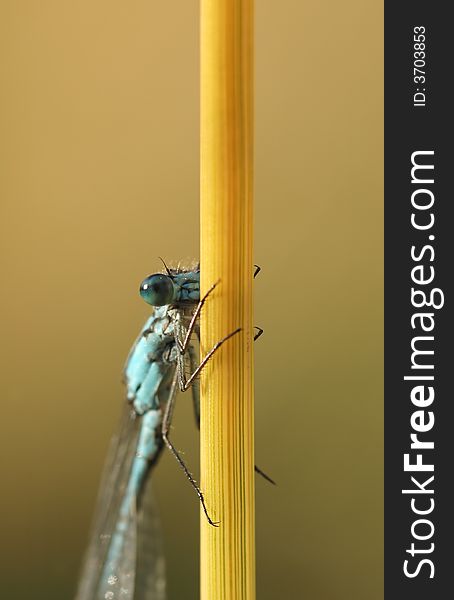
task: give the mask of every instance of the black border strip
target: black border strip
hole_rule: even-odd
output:
[[[454,197],[450,184],[454,166],[451,146],[454,142],[450,93],[452,74],[452,25],[447,14],[449,3],[412,1],[392,2],[385,2],[385,599],[444,600],[452,593],[451,575],[454,571],[452,545],[454,541],[454,506],[450,490],[454,475],[454,450],[453,385],[454,373],[452,287],[454,256],[454,222],[450,218]],[[440,308],[412,306],[411,287],[427,292],[427,298],[434,287],[443,291],[444,306]],[[415,428],[429,427],[432,411],[435,422],[427,432],[416,432],[419,440],[434,442],[434,449],[411,449],[412,417]],[[419,453],[424,465],[434,464],[434,471],[404,471],[404,454],[410,454],[409,461],[414,464]],[[422,169],[414,171],[415,180],[435,180],[431,183],[411,180],[412,154],[419,151],[433,151],[434,155],[422,154],[413,155],[416,162],[434,166],[433,171]],[[420,385],[427,396],[432,385],[435,395],[433,402],[424,406],[416,392],[412,403],[411,390]],[[433,192],[434,204],[426,210],[412,208],[412,193],[418,190],[430,190],[416,194],[414,202],[429,203]],[[433,266],[435,279],[430,283],[417,284],[411,279],[412,268],[423,267],[413,272],[414,278],[429,278]],[[428,224],[432,212],[435,220],[431,229],[418,229],[411,224],[412,212],[416,223]],[[414,60],[425,60],[416,64],[424,71],[425,80],[414,80]],[[412,365],[412,339],[415,348],[433,351],[433,355],[416,354]],[[424,33],[424,57],[414,55],[421,47],[413,47],[423,38],[414,39]],[[419,490],[411,479],[412,475],[423,487],[419,493],[401,493],[407,489]],[[433,376],[435,380],[404,380],[405,376]],[[431,313],[433,318],[414,317],[412,328],[411,316],[420,312]],[[414,513],[411,502],[416,510],[428,510],[433,504],[433,510],[425,515]],[[415,539],[412,532],[421,537],[429,536],[433,528],[425,520],[433,523],[434,533],[425,540]],[[434,304],[441,304],[441,293],[434,293]],[[433,324],[433,331],[422,331],[422,321],[428,327]],[[408,573],[417,575],[410,577],[403,573],[406,559]],[[414,95],[418,91],[420,104],[414,105]],[[415,338],[432,335],[433,340]],[[411,555],[412,542],[418,552]],[[423,298],[419,295],[414,297],[415,304]]]

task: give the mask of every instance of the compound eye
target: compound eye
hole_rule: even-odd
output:
[[[154,274],[146,278],[140,285],[140,295],[147,303],[153,306],[162,306],[171,304],[174,298],[174,285],[172,280],[169,276],[162,274]]]

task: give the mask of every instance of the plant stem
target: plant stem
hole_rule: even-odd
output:
[[[202,510],[201,517],[201,600],[255,600],[254,444],[252,287],[253,281],[253,0],[201,0],[201,272],[202,294],[215,282],[220,281],[205,304],[201,320],[201,352],[203,356],[220,339],[240,327],[242,331],[225,342],[203,370],[201,380],[201,484],[212,520],[219,521],[219,527],[210,526]]]

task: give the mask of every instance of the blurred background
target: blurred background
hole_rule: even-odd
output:
[[[158,255],[169,261],[198,257],[198,2],[25,0],[1,0],[0,29],[1,392],[0,449],[2,491],[0,495],[2,598],[72,599],[103,461],[123,403],[122,369],[128,350],[150,310],[137,293],[142,277],[161,268]],[[256,462],[279,483],[275,489],[259,478],[256,483],[258,599],[303,598],[314,600],[379,600],[383,593],[382,455],[383,301],[382,271],[383,117],[382,3],[373,0],[256,2],[256,261],[263,269],[256,281],[256,323],[266,330],[256,345]],[[155,473],[168,559],[169,600],[198,597],[198,500],[172,457],[165,454]],[[177,407],[173,439],[198,474],[198,440],[189,399],[182,396]]]

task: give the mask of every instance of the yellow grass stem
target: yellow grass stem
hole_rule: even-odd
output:
[[[221,523],[217,529],[209,525],[201,512],[201,600],[254,600],[255,594],[254,440],[253,409],[253,322],[252,317],[253,249],[253,0],[201,0],[201,272],[202,294],[215,282],[220,281],[206,302],[201,319],[201,345],[202,355],[227,334],[241,326],[241,332],[227,341],[209,362],[201,377],[201,485],[211,517]]]

